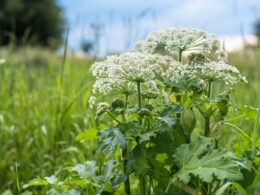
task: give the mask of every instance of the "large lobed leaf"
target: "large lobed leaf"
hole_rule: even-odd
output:
[[[180,169],[175,175],[175,179],[178,179],[188,184],[192,177],[193,176],[200,178],[203,182],[210,183],[215,179],[217,179],[221,181],[225,180],[234,181],[242,179],[244,177],[240,171],[241,163],[238,159],[234,157],[232,153],[227,151],[224,149],[213,149],[213,142],[208,138],[203,137],[199,137],[189,144],[184,144],[177,148],[175,153],[174,158],[177,164]]]
[[[98,134],[98,141],[97,150],[103,152],[107,152],[111,154],[112,154],[117,146],[122,147],[120,148],[125,148],[126,144],[126,140],[123,134],[120,130],[119,128],[109,128],[104,130]]]

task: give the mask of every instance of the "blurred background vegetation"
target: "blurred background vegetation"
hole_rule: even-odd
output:
[[[91,88],[93,80],[89,70],[90,66],[95,59],[95,49],[95,41],[82,42],[81,47],[86,54],[92,52],[92,57],[80,57],[71,53],[67,54],[60,51],[66,50],[65,36],[66,22],[63,12],[55,0],[0,0],[0,58],[6,59],[5,63],[0,63],[0,194],[18,194],[24,192],[22,186],[31,179],[38,177],[50,176],[61,168],[86,161],[88,159],[95,159],[95,142],[78,142],[76,136],[86,130],[95,127],[93,115],[88,107],[88,98],[91,94]],[[260,46],[245,46],[244,50],[230,53],[229,63],[236,66],[247,76],[249,83],[238,86],[238,90],[234,92],[233,97],[239,106],[247,105],[259,108],[260,90]],[[237,154],[247,147],[244,141],[241,147],[242,139],[239,134],[232,133],[228,128],[223,128],[223,136],[229,134],[224,145]],[[252,134],[253,121],[246,118],[244,122],[236,122],[247,134]],[[260,21],[254,25],[255,34],[260,41]],[[41,194],[41,189],[34,189],[33,194]]]

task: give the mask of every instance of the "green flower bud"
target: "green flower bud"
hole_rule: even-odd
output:
[[[113,103],[110,104],[110,108],[113,110],[119,108],[123,108],[124,106],[124,101],[120,100],[121,99],[117,99],[111,102]]]
[[[101,116],[108,110],[108,106],[107,103],[103,102],[101,103],[99,103],[97,107],[96,118],[97,119]]]
[[[188,58],[190,64],[202,64],[208,61],[209,60],[205,57],[206,56],[200,53],[193,53],[189,55]]]
[[[197,107],[200,112],[204,117],[208,117],[212,116],[213,112],[214,113],[216,109],[216,107],[214,103],[213,105],[208,102],[203,102],[203,103],[197,106]]]
[[[186,108],[181,112],[180,123],[183,129],[185,134],[188,135],[190,135],[196,126],[196,119],[195,114],[192,108]]]
[[[139,110],[137,114],[142,118],[146,116],[151,116],[152,114],[150,110],[145,108],[143,108]]]
[[[145,98],[150,99],[156,99],[158,96],[159,95],[154,93],[148,92],[146,93],[144,93],[141,95]]]

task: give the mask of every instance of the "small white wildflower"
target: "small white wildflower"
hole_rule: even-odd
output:
[[[237,68],[231,65],[227,64],[223,62],[210,61],[203,64],[196,64],[191,68],[192,70],[191,71],[194,76],[202,79],[208,81],[222,81],[226,83],[226,84],[233,85],[239,82],[239,81],[243,81],[246,82],[246,81],[245,77],[242,76]]]
[[[177,83],[178,83],[182,76],[186,73],[187,73],[186,69],[186,65],[184,65],[176,61],[172,61],[174,62],[170,63],[166,70],[164,71],[163,76],[165,78],[168,80],[173,81]]]
[[[131,52],[129,53],[125,53],[120,55],[116,55],[107,57],[104,61],[95,63],[91,68],[93,76],[96,77],[96,81],[93,87],[93,92],[96,93],[97,91],[103,94],[107,94],[112,92],[117,93],[125,93],[131,94],[135,89],[135,82],[143,83],[150,82],[156,79],[158,76],[162,74],[164,68],[172,59],[168,57],[155,54],[147,54],[135,52]]]
[[[96,97],[94,96],[90,96],[89,99],[88,104],[89,102],[89,108],[92,109],[94,108],[96,101]]]
[[[141,52],[152,53],[159,49],[163,49],[171,53],[178,52],[182,52],[186,51],[211,53],[212,51],[216,51],[221,50],[223,55],[220,42],[216,36],[195,28],[172,28],[153,32],[151,33],[142,41],[137,42],[133,50]]]

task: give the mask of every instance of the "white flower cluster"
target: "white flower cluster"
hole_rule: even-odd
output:
[[[136,43],[133,50],[141,52],[154,53],[158,49],[164,49],[170,53],[179,52],[189,51],[194,52],[201,52],[210,53],[214,51],[221,59],[225,58],[225,52],[221,48],[220,42],[216,36],[200,30],[192,28],[171,28],[167,29],[158,31],[150,33],[144,40]]]
[[[224,81],[226,85],[227,84],[229,85],[233,85],[239,82],[239,81],[246,82],[247,82],[246,78],[241,75],[239,70],[235,67],[231,65],[225,63],[221,61],[220,62],[214,61],[210,61],[202,64],[195,64],[188,67],[189,70],[190,68],[190,75],[195,78],[200,78],[208,82],[209,81],[213,82],[214,81]]]
[[[96,103],[96,97],[94,96],[90,96],[88,102],[89,104],[89,108],[92,109],[93,109]]]
[[[179,80],[183,77],[185,73],[189,73],[187,71],[187,65],[184,65],[179,62],[175,61],[171,62],[173,63],[170,63],[166,70],[164,71],[163,76],[165,79],[176,82],[177,84]]]
[[[157,76],[163,74],[163,68],[173,60],[169,57],[163,56],[156,54],[147,54],[136,52],[123,53],[125,54],[111,56],[107,57],[104,61],[95,63],[91,68],[93,76],[96,77],[96,81],[93,87],[93,92],[99,92],[103,94],[107,94],[111,92],[118,93],[127,93],[131,94],[132,91],[135,90],[136,83],[138,82],[150,87],[153,91],[157,91],[157,88],[155,80]]]
[[[206,87],[209,81],[223,81],[227,84],[232,85],[240,81],[246,82],[245,77],[242,77],[239,71],[234,67],[225,63],[226,54],[221,48],[221,44],[215,35],[212,35],[200,30],[191,28],[172,28],[151,33],[142,41],[137,43],[134,48],[133,52],[129,52],[118,55],[109,56],[104,61],[93,64],[91,68],[93,76],[96,78],[93,88],[94,93],[98,92],[105,95],[110,93],[131,94],[136,92],[137,88],[136,83],[142,83],[142,93],[159,94],[160,92],[158,86],[158,76],[164,80],[169,80],[178,84],[180,82],[191,81],[192,88],[191,89],[203,91]],[[188,65],[174,60],[172,55],[155,54],[159,48],[165,49],[167,54],[179,53],[180,54],[185,51],[191,52]],[[209,59],[213,53],[219,56],[219,61],[213,61]],[[90,101],[90,105],[94,101],[93,97]]]

